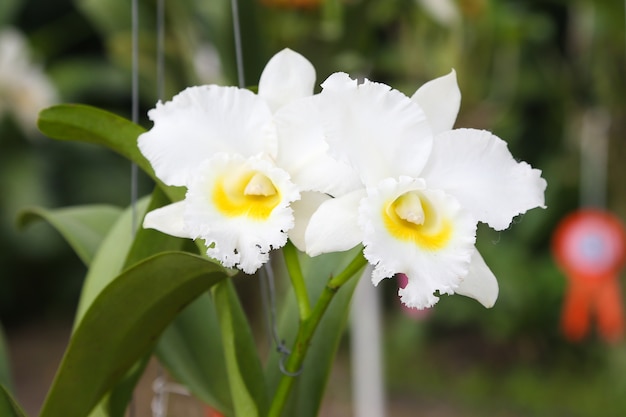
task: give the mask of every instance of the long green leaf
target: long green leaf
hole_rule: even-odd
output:
[[[212,299],[208,294],[204,294],[187,307],[165,331],[157,344],[155,351],[160,361],[174,378],[188,387],[191,392],[200,399],[225,415],[232,415],[233,408],[228,385],[224,383],[227,379],[221,335],[214,303]]]
[[[120,208],[103,205],[64,208],[55,210],[47,210],[39,208],[28,209],[21,212],[17,222],[21,227],[40,219],[45,220],[55,227],[72,247],[84,263],[88,266],[95,260],[95,266],[89,270],[81,299],[81,306],[76,317],[76,323],[80,320],[84,312],[102,288],[120,273],[124,264],[129,262],[129,249],[132,254],[134,262],[158,251],[153,249],[163,240],[150,235],[140,239],[146,248],[154,250],[148,252],[131,249],[132,236],[133,210],[129,208],[123,216]],[[113,390],[99,406],[92,416],[123,416],[134,389],[136,383],[141,375],[150,355],[147,355]],[[137,216],[144,216],[145,202],[138,205],[134,211]],[[179,247],[166,246],[162,249],[179,249]],[[98,251],[103,241],[106,242],[103,249]],[[155,203],[162,205],[162,200]],[[139,238],[145,233],[138,233]]]
[[[38,126],[42,133],[54,139],[85,142],[108,147],[135,163],[155,179],[153,171],[149,163],[140,152],[137,146],[137,139],[140,134],[146,132],[144,128],[122,117],[95,107],[79,104],[60,104],[42,110],[39,115]]]
[[[41,111],[39,115],[38,126],[42,133],[52,138],[61,140],[74,141],[96,144],[109,148],[133,162],[155,181],[166,193],[172,201],[179,201],[184,195],[184,188],[166,186],[156,177],[150,164],[140,152],[137,145],[137,139],[140,134],[146,132],[144,128],[122,117],[95,107],[79,104],[62,104],[50,107]]]
[[[145,212],[152,210],[169,202],[166,196],[157,188],[153,193],[149,203],[143,200],[136,205],[135,209],[129,208],[110,232],[97,255],[86,281],[85,287],[90,291],[83,291],[78,319],[100,291],[118,275],[124,267],[128,267],[159,252],[174,250],[181,250],[186,241],[169,236],[151,229],[144,229],[140,227],[133,234],[132,229],[133,223],[139,223]],[[134,388],[145,368],[151,356],[151,352],[147,352],[131,369],[93,411],[90,417],[123,417],[134,392]],[[220,345],[219,340],[213,343]]]
[[[26,208],[18,214],[18,227],[24,227],[38,220],[45,220],[59,232],[73,249],[86,266],[90,264],[98,248],[111,227],[123,211],[117,207],[106,205],[90,205],[50,210],[39,208]]]
[[[5,417],[26,417],[26,415],[8,391],[4,386],[0,384],[0,416]]]
[[[24,211],[20,217],[22,226],[39,219],[45,219],[54,226],[73,247],[87,265],[94,263],[88,272],[79,310],[76,319],[77,323],[101,290],[117,276],[125,266],[129,266],[161,251],[182,249],[185,241],[148,229],[138,228],[133,239],[132,222],[139,222],[145,212],[168,203],[169,199],[156,189],[147,208],[147,201],[143,200],[137,205],[135,210],[129,209],[122,214],[122,209],[106,206],[87,206],[55,210],[33,209]],[[227,412],[232,408],[227,385],[221,383],[226,375],[223,357],[222,344],[212,299],[206,295],[194,303],[176,319],[162,337],[159,346],[177,345],[177,349],[156,349],[160,359],[174,376],[200,398],[217,409]],[[134,389],[134,385],[141,374],[150,354],[147,354],[106,398],[92,414],[92,416],[123,416]],[[102,250],[95,252],[104,240]]]
[[[85,310],[102,288],[112,281],[122,270],[146,258],[163,251],[181,250],[185,241],[164,234],[151,229],[144,229],[140,227],[133,234],[132,229],[133,223],[139,223],[145,212],[152,210],[169,202],[166,196],[157,188],[153,193],[149,202],[143,200],[138,203],[135,208],[129,208],[111,231],[98,254],[84,285],[92,290],[83,292],[81,299],[81,305]],[[151,356],[151,352],[147,352],[119,382],[98,406],[90,417],[106,416],[111,417],[123,417],[134,392],[134,388],[142,374]]]
[[[212,292],[216,304],[222,335],[228,379],[234,408],[235,416],[240,417],[261,417],[267,414],[268,400],[265,380],[255,343],[247,319],[244,314],[232,282],[229,280],[218,284],[214,287]]]
[[[314,417],[318,414],[338,346],[345,328],[351,299],[358,280],[353,278],[341,288],[332,301],[313,338],[305,360],[303,364],[301,374],[297,376],[296,384],[283,416]],[[360,248],[348,252],[328,254],[312,258],[302,255],[300,260],[308,291],[313,301],[317,299],[329,277],[341,271],[356,254]],[[298,326],[298,309],[293,292],[289,291],[284,304],[281,309],[278,331],[280,337],[290,342],[294,341]],[[279,357],[274,351],[266,367],[266,376],[270,389],[270,393],[274,391],[282,374],[278,365]]]
[[[126,259],[134,240],[133,217],[143,218],[149,203],[148,198],[143,198],[137,204],[135,210],[128,208],[121,214],[102,242],[96,255],[91,263],[84,282],[75,319],[75,328],[91,304],[102,290],[121,272],[126,264]]]
[[[125,271],[103,290],[88,310],[74,333],[41,413],[40,417],[84,417],[141,356],[149,351],[162,331],[184,307],[212,286],[228,277],[223,268],[201,257],[182,252],[165,252],[149,258]]]
[[[120,273],[124,265],[144,258],[157,252],[156,248],[160,243],[162,249],[179,249],[181,246],[163,245],[160,236],[155,237],[147,231],[140,230],[132,247],[133,237],[132,226],[134,214],[141,217],[146,210],[144,202],[137,205],[134,211],[130,209],[121,216],[122,210],[115,207],[99,205],[48,210],[38,208],[23,210],[18,219],[19,225],[24,226],[34,221],[42,219],[47,221],[58,230],[88,267],[92,262],[96,265],[89,270],[85,282],[79,310],[76,317],[76,324],[81,319],[84,312],[99,292],[103,288]],[[92,413],[90,417],[105,416],[124,416],[126,408],[132,396],[134,388],[150,357],[149,353],[130,371]],[[152,205],[163,205],[162,193],[154,193],[161,197],[152,199]],[[103,241],[105,242],[103,249],[98,251]],[[143,250],[135,249],[139,247]]]

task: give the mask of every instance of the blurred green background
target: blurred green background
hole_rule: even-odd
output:
[[[463,96],[457,127],[486,128],[507,141],[514,156],[542,170],[549,184],[546,194],[547,210],[536,209],[517,219],[509,230],[499,233],[480,227],[478,246],[500,282],[500,297],[491,311],[464,297],[446,297],[427,315],[415,321],[400,310],[393,281],[384,281],[386,377],[391,401],[419,404],[447,404],[463,416],[626,416],[626,346],[621,342],[608,346],[593,333],[577,345],[565,342],[558,328],[566,281],[551,259],[550,238],[558,220],[581,204],[580,138],[585,115],[601,113],[608,122],[607,179],[592,186],[606,192],[606,208],[626,219],[626,163],[626,18],[624,0],[326,0],[303,7],[290,6],[288,0],[239,0],[246,83],[254,86],[267,59],[286,46],[309,58],[318,71],[318,85],[332,72],[341,71],[387,83],[410,96],[422,83],[455,69]],[[19,210],[32,205],[51,207],[97,203],[125,206],[130,202],[130,164],[105,150],[85,145],[55,142],[38,134],[33,121],[38,110],[55,102],[82,102],[131,117],[131,21],[129,0],[2,0],[0,4],[0,39],[9,31],[22,40],[17,60],[0,40],[0,319],[9,335],[22,326],[52,318],[71,321],[85,269],[70,249],[52,229],[42,223],[18,232],[14,221]],[[165,100],[187,86],[203,83],[237,84],[229,0],[181,0],[165,2]],[[157,102],[156,1],[139,0],[140,123],[149,128],[145,113]],[[150,191],[148,180],[140,178],[140,194]],[[16,72],[25,76],[24,84],[15,81]],[[25,67],[11,66],[21,59]]]

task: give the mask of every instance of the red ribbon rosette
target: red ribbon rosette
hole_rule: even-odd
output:
[[[615,216],[607,212],[595,209],[583,209],[566,216],[558,226],[553,237],[553,253],[558,264],[567,276],[569,284],[565,297],[561,324],[564,334],[569,340],[578,341],[585,337],[589,330],[591,318],[595,317],[600,336],[610,342],[615,342],[622,337],[624,329],[623,309],[618,278],[618,274],[626,259],[626,234],[620,220]]]

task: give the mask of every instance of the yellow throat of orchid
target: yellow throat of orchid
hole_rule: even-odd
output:
[[[229,217],[239,217],[244,216],[256,220],[266,220],[271,214],[273,210],[281,201],[281,196],[271,179],[262,173],[254,171],[247,171],[234,176],[223,176],[217,179],[212,195],[213,201],[220,212]]]
[[[391,235],[400,240],[414,243],[422,248],[430,250],[437,250],[445,247],[452,235],[452,225],[450,221],[437,214],[436,210],[428,200],[418,191],[408,191],[385,205],[382,213],[384,224]]]

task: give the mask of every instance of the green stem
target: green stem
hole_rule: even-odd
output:
[[[310,301],[305,282],[301,269],[298,257],[298,252],[294,245],[289,240],[283,249],[283,253],[288,272],[294,291],[298,305],[301,322],[306,320],[311,315],[311,310]]]
[[[301,368],[313,336],[330,303],[342,285],[359,272],[364,267],[367,262],[361,250],[347,267],[338,275],[329,279],[311,313],[306,319],[301,322],[291,353],[285,366],[286,371],[290,373],[297,373]],[[269,412],[268,417],[280,417],[286,404],[289,395],[293,387],[295,381],[295,377],[290,375],[284,374],[280,381],[273,399]]]

